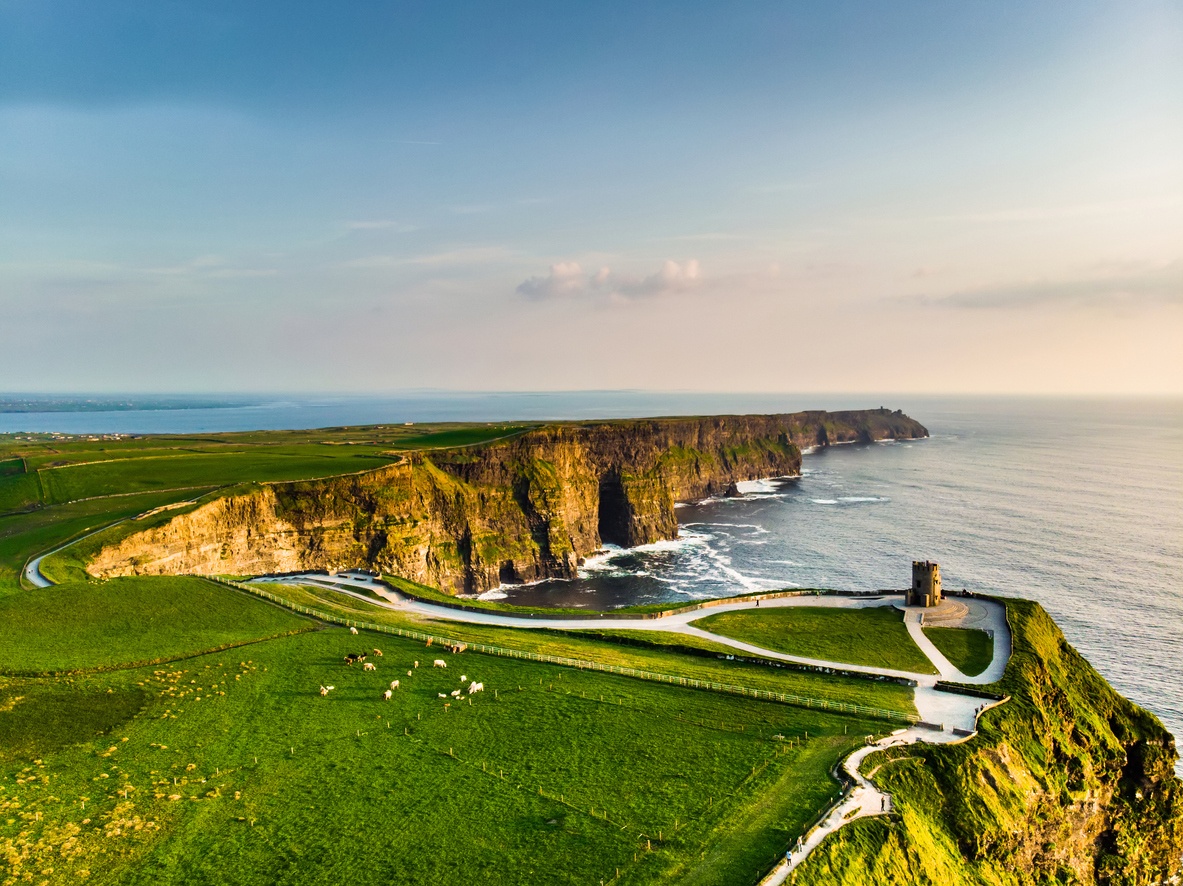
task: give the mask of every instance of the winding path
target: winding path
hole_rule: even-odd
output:
[[[442,621],[528,629],[599,630],[606,628],[674,633],[710,640],[744,653],[770,659],[868,674],[907,678],[915,682],[914,701],[921,723],[895,732],[848,755],[841,765],[854,785],[822,821],[801,838],[792,851],[761,882],[761,886],[779,886],[827,836],[857,818],[891,812],[891,798],[860,772],[861,763],[870,754],[885,747],[916,742],[945,743],[964,740],[976,730],[976,720],[983,706],[983,699],[937,689],[937,680],[982,685],[1000,680],[1011,653],[1011,635],[1002,603],[976,598],[960,598],[955,616],[939,618],[942,626],[968,626],[988,631],[993,636],[994,656],[990,666],[978,676],[965,675],[944,657],[923,631],[924,619],[942,611],[905,607],[899,597],[800,596],[760,600],[761,609],[799,607],[866,608],[891,605],[902,610],[909,636],[937,668],[938,675],[894,670],[790,655],[705,631],[692,623],[706,616],[702,609],[658,618],[543,618],[456,609],[420,601],[400,593],[369,575],[348,572],[332,576],[316,573],[261,578],[254,581],[320,587],[351,596],[377,606]],[[743,600],[710,608],[710,614],[756,609],[756,601]]]
[[[822,821],[801,838],[791,853],[761,881],[761,886],[778,886],[826,837],[854,819],[891,812],[891,796],[878,790],[860,771],[861,762],[872,752],[888,746],[915,742],[946,743],[963,739],[975,730],[982,699],[937,689],[938,680],[982,685],[1000,680],[1011,652],[1011,638],[1003,606],[994,601],[963,597],[964,615],[940,620],[943,626],[971,626],[992,632],[995,656],[987,670],[973,678],[962,673],[935,647],[922,630],[927,610],[905,607],[899,597],[808,596],[761,599],[760,608],[820,607],[855,608],[894,606],[902,610],[910,637],[934,665],[940,676],[790,655],[709,632],[692,624],[706,615],[700,609],[658,618],[542,618],[458,609],[428,603],[403,595],[368,574],[346,573],[330,576],[318,573],[262,577],[254,582],[314,586],[354,597],[373,605],[440,621],[529,629],[601,630],[607,627],[625,630],[676,633],[732,647],[738,652],[770,659],[873,675],[905,678],[915,682],[914,701],[921,722],[852,752],[841,764],[854,785]],[[41,561],[61,547],[29,560],[22,573],[31,585],[49,588],[53,583],[40,572]],[[756,601],[744,600],[712,607],[709,614],[757,609]]]

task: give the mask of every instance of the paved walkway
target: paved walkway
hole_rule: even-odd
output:
[[[944,743],[961,740],[974,729],[982,699],[936,689],[937,679],[972,684],[989,684],[1000,678],[1011,653],[1011,639],[1002,604],[975,598],[960,598],[966,609],[961,619],[942,620],[942,626],[965,625],[994,632],[994,659],[986,671],[975,677],[966,676],[945,658],[922,631],[924,610],[903,605],[898,597],[801,596],[761,600],[759,609],[799,607],[869,608],[875,606],[896,606],[902,610],[909,635],[939,671],[939,676],[794,656],[714,634],[694,626],[692,622],[714,613],[757,609],[751,599],[657,619],[545,618],[456,609],[423,602],[401,594],[372,577],[351,572],[332,576],[311,573],[299,575],[261,578],[255,581],[322,587],[386,608],[441,621],[521,628],[556,628],[565,630],[614,629],[678,633],[729,646],[742,653],[765,658],[876,675],[906,678],[915,681],[914,700],[921,723],[894,733],[847,756],[842,765],[854,785],[835,809],[797,844],[788,860],[783,860],[762,882],[762,886],[780,886],[800,863],[828,836],[852,820],[891,812],[891,798],[860,773],[860,765],[869,754],[884,747],[915,742]]]

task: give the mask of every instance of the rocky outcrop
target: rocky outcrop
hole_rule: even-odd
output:
[[[326,568],[366,567],[380,570],[453,591],[480,591],[504,582],[573,576],[581,560],[607,542],[630,546],[676,537],[675,503],[728,492],[739,481],[799,474],[802,448],[927,436],[925,428],[900,412],[881,410],[550,424],[505,441],[478,447],[408,454],[402,462],[360,474],[313,481],[269,484],[219,498],[157,526],[104,545],[88,567],[93,575],[172,574],[252,574]]]

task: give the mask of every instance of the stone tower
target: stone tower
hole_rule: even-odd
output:
[[[942,591],[939,565],[935,562],[929,561],[913,561],[912,568],[912,582],[906,596],[906,603],[910,606],[918,606],[931,607],[939,605],[942,599]]]

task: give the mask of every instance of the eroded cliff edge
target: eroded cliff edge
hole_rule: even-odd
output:
[[[408,454],[401,462],[363,473],[321,480],[263,485],[217,498],[151,528],[109,542],[93,558],[87,570],[97,576],[152,574],[253,574],[313,569],[360,567],[382,570],[451,591],[481,591],[506,582],[573,576],[580,561],[607,542],[630,546],[676,537],[675,503],[724,493],[739,481],[799,474],[802,449],[839,443],[927,437],[927,429],[902,413],[881,409],[831,413],[818,411],[779,415],[652,419],[546,425],[509,440],[476,447]]]

